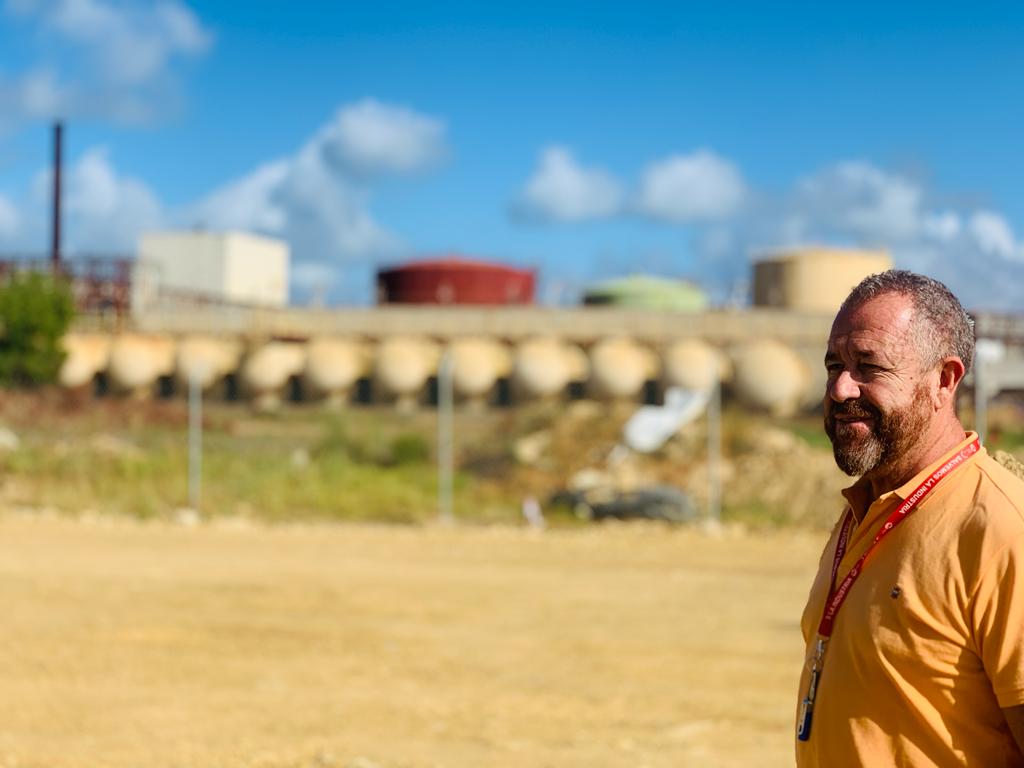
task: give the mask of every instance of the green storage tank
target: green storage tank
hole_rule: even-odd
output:
[[[700,312],[706,310],[709,304],[707,296],[701,288],[688,281],[645,275],[633,275],[603,282],[586,290],[583,303],[589,306],[598,306],[602,305],[650,310],[685,312]]]

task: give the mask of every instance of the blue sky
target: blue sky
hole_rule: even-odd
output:
[[[293,247],[295,301],[325,293],[332,301],[369,302],[373,267],[421,254],[454,251],[540,268],[543,300],[570,301],[591,281],[627,272],[648,271],[700,280],[718,297],[742,294],[752,250],[807,241],[890,248],[898,265],[929,272],[949,282],[969,306],[1015,309],[1024,295],[1024,155],[1020,150],[1024,14],[1015,4],[765,3],[517,3],[514,8],[485,3],[129,2],[110,0],[4,0],[0,17],[0,251],[46,250],[46,173],[51,115],[67,117],[68,247],[73,251],[132,253],[140,230],[173,227],[247,228],[286,238]]]

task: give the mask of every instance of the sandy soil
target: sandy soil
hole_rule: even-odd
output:
[[[89,522],[0,514],[0,767],[337,766],[341,768],[499,767],[790,766],[792,709],[800,656],[797,619],[823,538],[792,533],[720,537],[653,526],[619,526],[535,533],[511,528],[268,527],[223,523],[191,527],[104,519]]]

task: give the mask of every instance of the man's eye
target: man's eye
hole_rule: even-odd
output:
[[[840,373],[843,369],[843,365],[840,363],[828,363],[825,365],[826,371],[830,374],[836,374]]]

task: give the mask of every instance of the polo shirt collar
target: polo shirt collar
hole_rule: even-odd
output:
[[[885,493],[879,498],[873,501],[870,497],[870,484],[863,476],[852,485],[842,490],[842,494],[846,499],[858,521],[863,521],[870,507],[886,502],[894,496],[904,501],[928,477],[951,458],[978,437],[977,432],[969,431],[961,443],[899,487]],[[982,451],[978,452],[969,461],[976,459]]]

